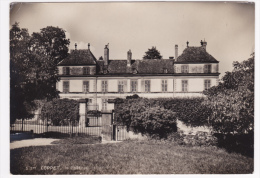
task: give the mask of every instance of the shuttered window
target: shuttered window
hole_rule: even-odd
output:
[[[103,111],[107,111],[107,104],[108,102],[107,101],[109,100],[105,99],[102,99],[102,109]]]
[[[63,91],[64,93],[68,93],[69,91],[69,81],[63,81]]]
[[[63,67],[63,75],[69,75],[70,73],[70,68],[68,67]]]
[[[211,81],[209,80],[204,80],[204,90],[208,90],[211,86]]]
[[[89,93],[89,81],[83,81],[83,92],[87,93],[88,91]]]
[[[181,68],[181,73],[189,73],[189,70],[188,65],[182,65]]]
[[[137,80],[131,80],[131,92],[133,93],[137,92]]]
[[[119,80],[118,83],[118,92],[121,93],[127,92],[127,81],[125,80]]]
[[[144,80],[145,90],[145,92],[150,92],[150,86],[151,88],[150,84],[150,80]]]
[[[188,90],[188,80],[182,80],[182,90],[183,92],[187,92]]]
[[[211,73],[211,64],[205,64],[204,67],[204,73]]]
[[[103,92],[107,92],[108,90],[108,81],[102,81],[102,87],[101,85],[102,91]]]
[[[83,75],[89,75],[90,73],[90,68],[88,67],[83,67]]]
[[[162,92],[167,92],[167,80],[162,80],[161,82]]]

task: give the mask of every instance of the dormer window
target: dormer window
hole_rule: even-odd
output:
[[[181,73],[189,73],[189,70],[188,65],[182,65],[181,68]]]
[[[63,67],[63,75],[70,75],[70,68],[68,67]]]
[[[133,74],[137,74],[137,72],[136,68],[133,68],[132,71]]]
[[[163,73],[168,73],[168,72],[167,68],[164,68],[163,71]]]
[[[90,73],[90,68],[88,67],[83,67],[83,75],[89,75]]]
[[[108,72],[107,68],[106,70],[105,68],[103,71],[104,74],[107,74]]]
[[[205,64],[204,67],[204,73],[211,73],[211,64]]]

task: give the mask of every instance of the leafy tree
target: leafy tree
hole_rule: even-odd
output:
[[[144,57],[143,55],[143,59],[162,59],[162,57],[160,53],[156,48],[157,47],[153,47],[150,49],[147,50],[149,51],[146,51]]]
[[[20,28],[18,23],[15,23],[12,27],[10,31],[10,120],[12,124],[16,119],[20,119],[29,118],[33,116],[31,112],[36,106],[33,101],[34,99],[31,94],[33,91],[32,82],[29,77],[32,72],[32,68],[28,67],[29,62],[30,64],[29,51],[29,47],[30,37],[27,29]]]
[[[227,72],[218,86],[213,87],[208,90],[203,92],[208,96],[205,103],[212,111],[211,119],[211,123],[215,131],[226,134],[229,133],[235,134],[239,133],[241,134],[250,132],[254,130],[254,54],[252,54],[252,57],[240,63],[235,61],[233,64],[234,68],[232,72]]]
[[[15,23],[10,30],[10,110],[11,124],[17,119],[29,118],[33,116],[33,112],[37,107],[34,100],[40,100],[45,99],[50,100],[59,96],[55,87],[57,80],[57,63],[62,59],[67,56],[69,41],[65,35],[65,31],[57,27],[49,27],[41,29],[41,33],[34,33],[30,36],[27,29],[20,28],[18,23]]]

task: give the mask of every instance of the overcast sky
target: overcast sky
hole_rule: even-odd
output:
[[[147,49],[156,46],[165,60],[174,54],[174,48],[175,44],[179,44],[179,56],[186,47],[186,42],[189,41],[189,46],[200,46],[200,40],[207,40],[207,51],[221,63],[219,68],[222,77],[226,71],[232,71],[232,61],[242,61],[249,58],[255,47],[255,9],[253,3],[219,2],[148,2],[128,3],[118,2],[116,3],[20,3],[13,5],[10,11],[10,27],[15,22],[19,22],[21,28],[28,28],[29,33],[35,32],[39,32],[41,28],[49,26],[57,26],[64,29],[71,42],[70,48],[73,49],[76,42],[79,49],[87,48],[87,43],[91,43],[91,52],[98,58],[104,55],[104,46],[109,42],[110,54],[110,59],[126,59],[128,50],[131,48],[133,59],[141,59]]]

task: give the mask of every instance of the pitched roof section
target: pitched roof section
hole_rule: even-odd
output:
[[[186,47],[188,48],[184,49],[183,53],[177,58],[176,62],[214,62],[218,62],[215,58],[208,53],[207,52],[203,47]]]
[[[173,60],[167,59],[148,59],[144,60],[132,60],[131,62],[131,66],[129,67],[127,67],[127,60],[110,60],[107,68],[107,72],[110,74],[119,74],[134,73],[135,71],[140,74],[161,74],[165,72],[164,69],[167,69],[167,73],[174,73],[173,62]],[[104,61],[97,61],[98,66],[97,71],[99,73],[103,73],[104,67]]]
[[[70,54],[63,60],[57,65],[61,66],[76,65],[95,65],[97,60],[96,59],[95,57],[89,49],[83,49],[85,50],[78,49],[80,50],[72,50]]]

